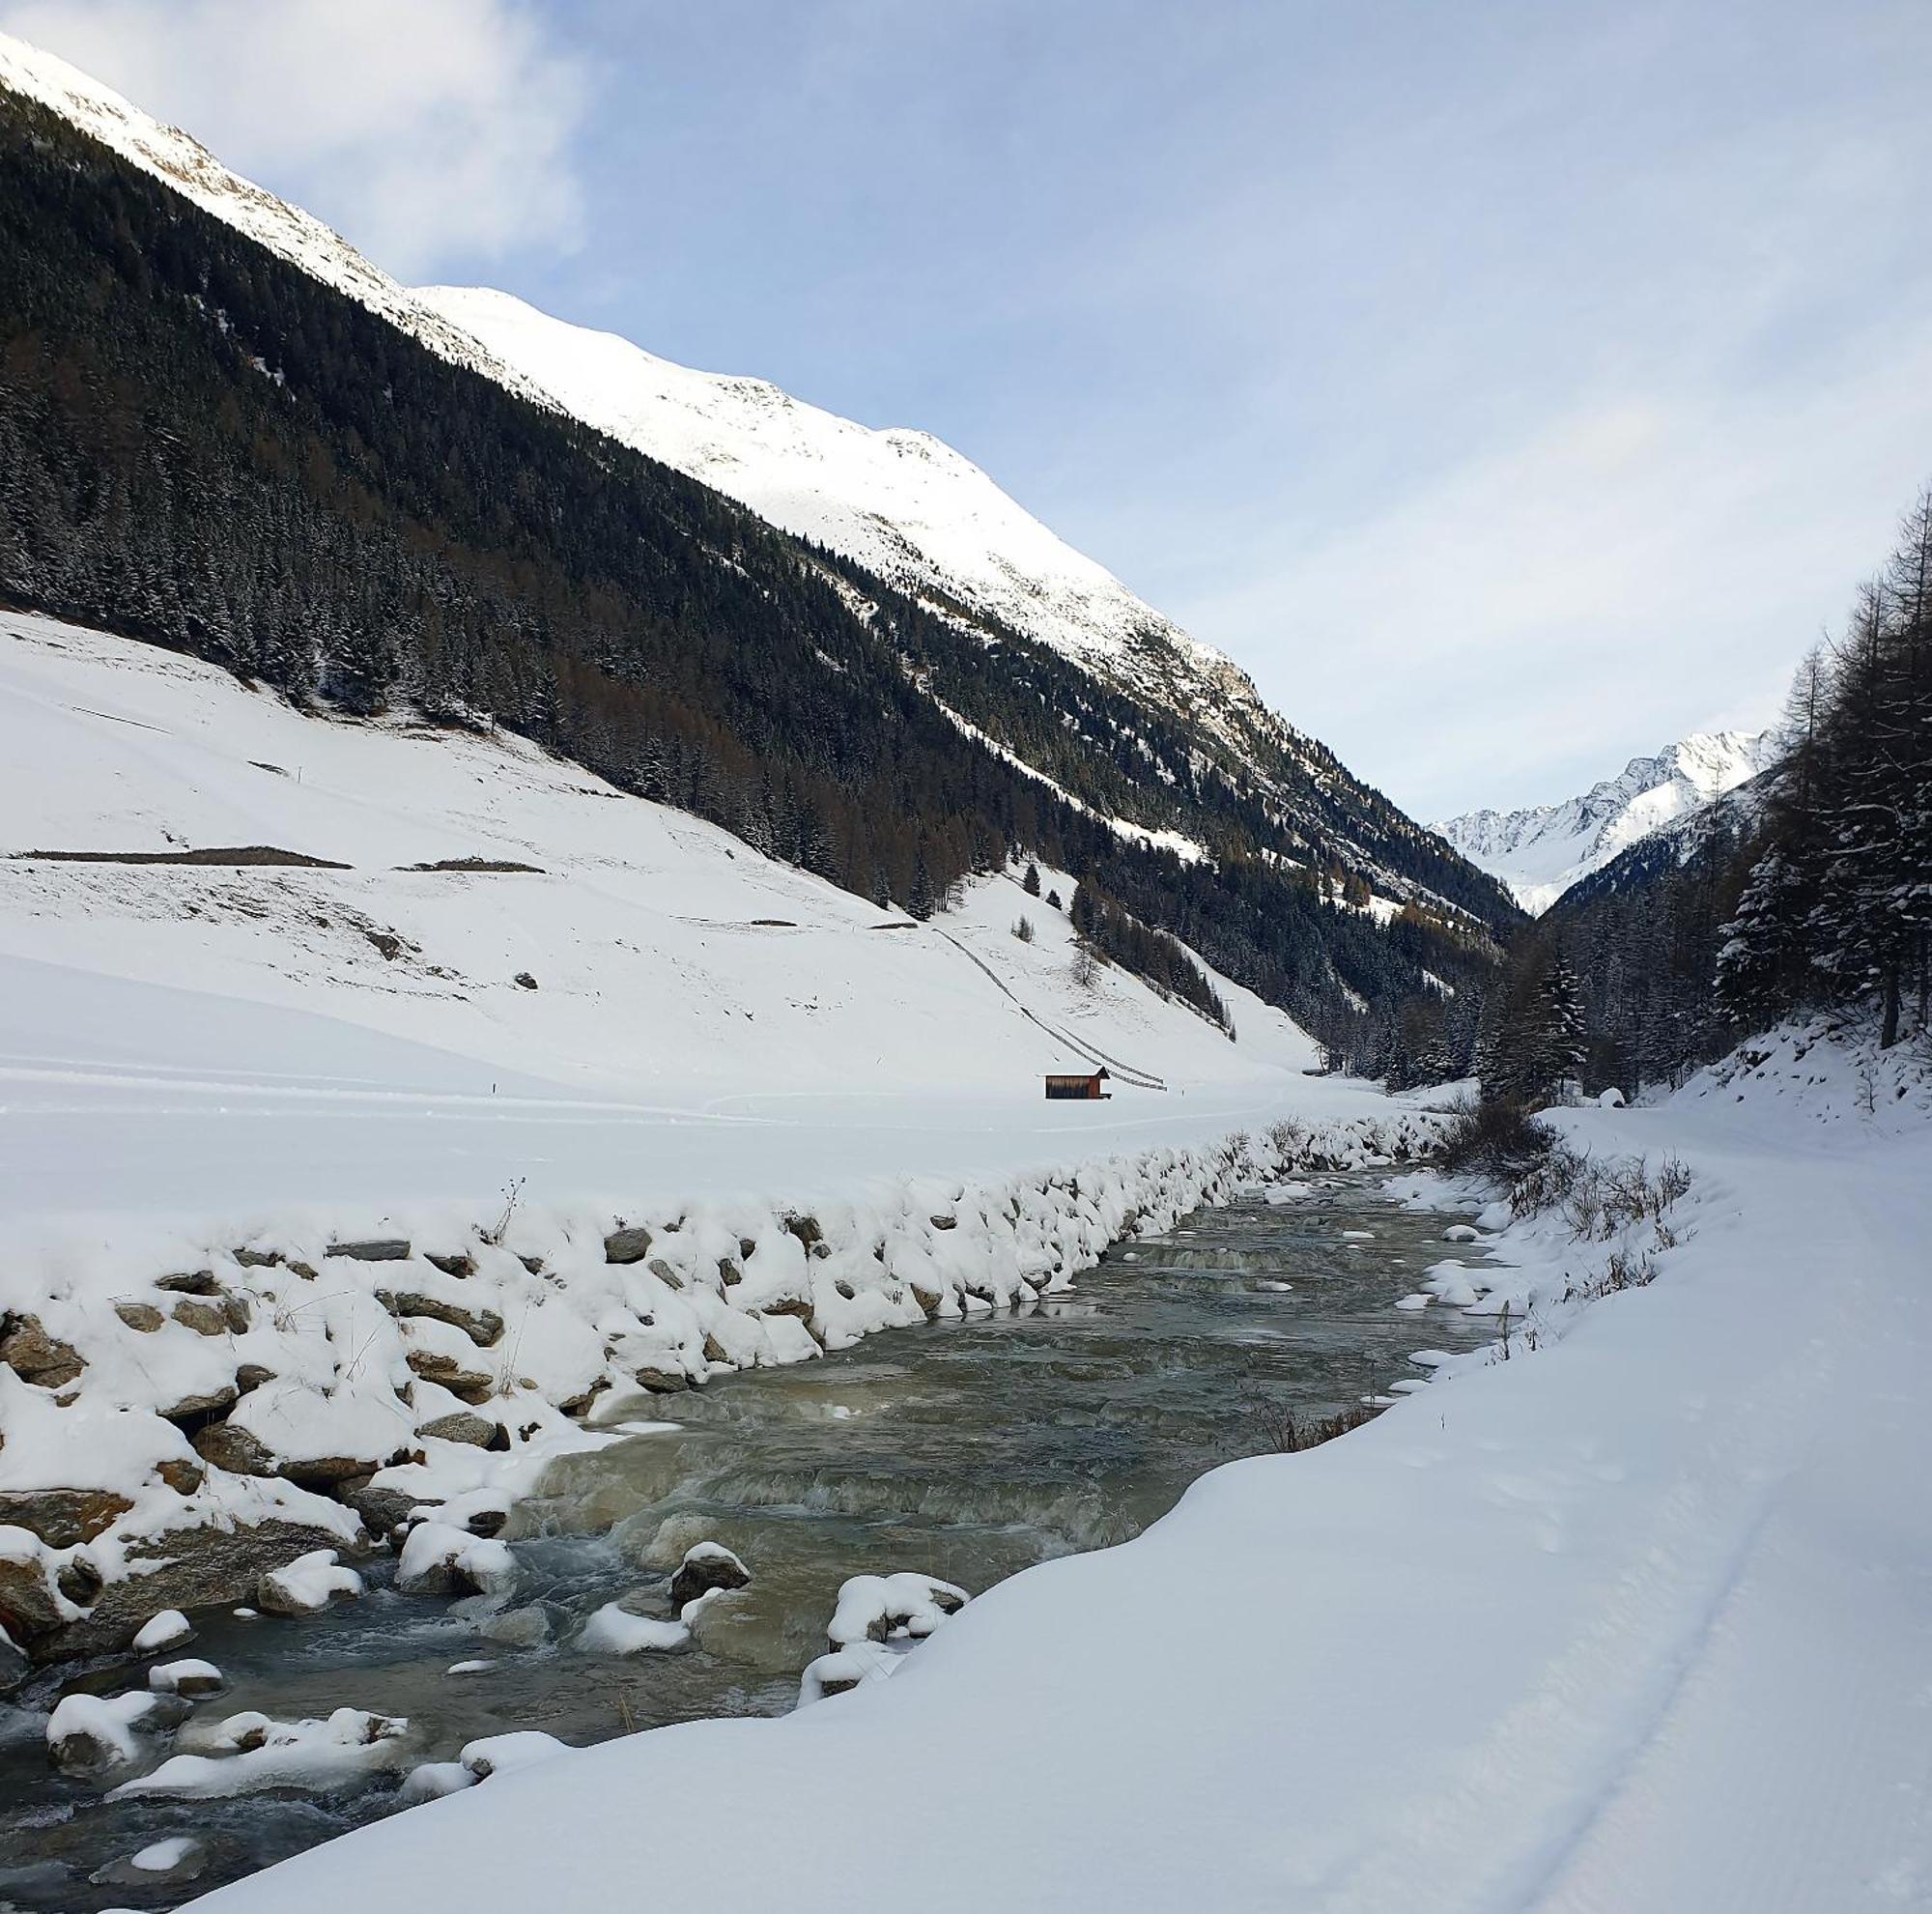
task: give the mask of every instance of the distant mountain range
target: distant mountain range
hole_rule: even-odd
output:
[[[1573,885],[1604,867],[1633,845],[1690,816],[1769,768],[1778,755],[1774,731],[1694,733],[1648,757],[1633,757],[1619,775],[1600,782],[1587,792],[1557,803],[1504,812],[1481,808],[1436,825],[1440,834],[1468,859],[1503,881],[1526,910],[1541,915]]]

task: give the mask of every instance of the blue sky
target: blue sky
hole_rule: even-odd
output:
[[[1932,472],[1932,9],[1919,0],[1799,4],[1169,4],[1167,0],[702,0],[676,5],[512,0],[0,0],[0,19],[200,133],[228,162],[312,207],[403,277],[491,283],[693,364],[758,374],[867,423],[922,425],[966,451],[1049,524],[1251,670],[1271,700],[1417,814],[1561,796],[1690,728],[1768,719],[1791,665],[1882,557],[1895,515]]]

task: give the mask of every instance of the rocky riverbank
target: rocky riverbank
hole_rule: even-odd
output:
[[[881,1329],[1011,1306],[1063,1287],[1122,1236],[1157,1228],[1257,1179],[1424,1156],[1441,1121],[1431,1112],[1406,1110],[1310,1127],[1289,1123],[1204,1149],[1166,1148],[973,1185],[913,1180],[809,1211],[770,1201],[645,1204],[625,1214],[522,1214],[512,1199],[497,1217],[438,1234],[329,1231],[313,1222],[238,1244],[176,1239],[169,1268],[124,1244],[95,1261],[8,1271],[0,1292],[0,1619],[19,1657],[40,1660],[125,1648],[148,1618],[166,1609],[258,1600],[271,1572],[321,1550],[348,1564],[429,1513],[457,1536],[489,1537],[556,1456],[612,1440],[647,1402],[738,1368],[805,1360]]]

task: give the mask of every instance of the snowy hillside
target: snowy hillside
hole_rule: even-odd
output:
[[[469,333],[448,324],[311,214],[232,172],[184,129],[161,124],[111,89],[51,53],[0,32],[0,86],[45,105],[215,216],[415,336],[444,358],[491,377],[541,402],[539,395],[507,367],[490,358]]]
[[[444,357],[541,403],[553,404],[748,505],[770,522],[837,549],[916,594],[982,612],[1073,658],[1100,677],[1181,711],[1282,730],[1237,666],[1137,599],[1105,569],[1065,544],[968,461],[923,431],[872,430],[802,403],[763,381],[691,371],[614,337],[554,320],[507,295],[483,289],[405,289],[312,215],[232,172],[186,131],[164,125],[57,56],[0,33],[0,84],[50,107],[211,213],[401,328]]]
[[[619,336],[568,325],[500,291],[432,286],[414,295],[425,307],[478,339],[485,357],[515,369],[572,414],[743,502],[775,525],[831,547],[937,608],[964,605],[1061,651],[1096,675],[1182,711],[1271,723],[1250,680],[1229,660],[1138,599],[1113,574],[1068,546],[1002,491],[986,473],[928,433],[897,428],[874,430],[795,399],[764,380],[696,371],[654,356]]]
[[[6,1083],[0,1199],[13,1221],[52,1210],[176,1210],[317,1199],[490,1196],[520,1174],[551,1195],[637,1186],[708,1187],[848,1182],[851,1173],[1054,1156],[1071,1121],[1088,1143],[1103,1123],[1209,1122],[1209,1112],[1264,1108],[1314,1057],[1288,1018],[1214,973],[1240,1041],[1113,968],[1089,991],[1072,982],[1066,915],[1005,876],[972,887],[928,926],[876,908],[680,813],[628,796],[512,737],[311,718],[207,665],[72,626],[9,614],[0,623],[0,1071]],[[1123,1072],[1114,1103],[1091,1112],[1042,1104],[1041,1071],[1089,1069],[1100,1054],[1172,1089],[1141,1090]],[[253,860],[195,862],[192,854],[240,848]]]
[[[1525,908],[1537,914],[1548,908],[1568,888],[1640,841],[1690,815],[1767,769],[1777,755],[1774,732],[1732,731],[1691,735],[1649,757],[1632,758],[1622,773],[1564,802],[1502,813],[1486,809],[1464,814],[1435,826],[1442,836],[1474,864],[1502,879]]]
[[[1437,920],[1492,927],[1512,915],[1502,891],[1263,703],[1244,671],[1138,599],[1104,568],[1068,547],[960,455],[918,430],[874,431],[796,401],[768,384],[673,366],[621,340],[563,325],[499,293],[404,289],[313,217],[228,170],[188,134],[160,123],[55,57],[0,36],[0,88],[49,109],[192,204],[429,348],[443,360],[544,408],[564,431],[540,435],[542,456],[480,396],[442,388],[424,414],[412,414],[392,383],[382,416],[399,434],[387,466],[364,483],[403,482],[396,463],[408,448],[446,474],[452,452],[579,463],[581,420],[838,557],[835,586],[872,652],[882,647],[937,714],[1077,810],[1194,859],[1235,831],[1283,871],[1322,871],[1362,880],[1390,912],[1412,900]],[[172,577],[140,633],[222,658],[253,646],[243,666],[287,688],[289,658],[345,687],[355,708],[375,708],[371,675],[421,687],[420,626],[465,622],[447,583],[427,592],[433,611],[391,618],[392,633],[316,639],[332,621],[313,617],[302,634],[231,633],[227,605],[300,588],[279,572],[271,586],[229,582],[223,606],[172,607],[202,587]],[[244,366],[276,371],[292,352],[330,395],[353,384],[371,348],[345,364],[314,365],[278,306],[250,307],[252,278],[239,270],[214,311],[193,291],[185,305],[140,293],[142,322],[193,334],[148,344],[146,365],[186,347],[193,356],[245,335]],[[50,529],[18,535],[34,564],[5,568],[14,600],[115,629],[126,614],[127,593],[90,594],[100,553],[61,553]],[[491,671],[530,698],[529,673],[496,655],[518,623],[491,615],[488,640],[449,638],[436,668],[469,682]],[[639,578],[662,581],[665,566],[646,551],[663,519],[690,509],[673,492],[650,497],[637,521]],[[1364,947],[1333,962],[1351,989],[1385,973],[1384,951]],[[1307,973],[1298,1014],[1353,1002],[1324,971]],[[788,567],[780,586],[759,578],[778,623],[798,613]],[[878,619],[876,577],[906,592],[919,610]],[[498,690],[491,710],[518,728],[550,736]],[[799,689],[772,686],[784,723],[798,723]],[[329,456],[354,463],[370,444],[360,426]],[[46,261],[70,235],[45,232],[28,257]],[[702,568],[710,555],[678,538],[677,561]],[[573,516],[587,540],[621,551],[621,536],[595,531]],[[817,654],[849,672],[848,643]],[[175,522],[175,508],[156,502],[142,523]],[[505,484],[505,472],[475,471],[469,485]],[[178,439],[196,445],[199,417],[183,420]],[[234,558],[246,571],[256,556],[243,538]],[[341,393],[351,416],[371,395]],[[875,889],[870,870],[841,882]],[[850,701],[878,700],[855,680]],[[1323,944],[1350,941],[1330,924]],[[270,429],[292,425],[278,406]]]

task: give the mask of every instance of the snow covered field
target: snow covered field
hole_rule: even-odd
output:
[[[445,1200],[495,1206],[519,1177],[527,1202],[767,1190],[818,1197],[878,1176],[999,1173],[1111,1149],[1210,1140],[1294,1102],[1340,1115],[1372,1107],[1362,1090],[1303,1079],[1314,1050],[1288,1019],[1220,977],[1240,1042],[1116,971],[1088,993],[1071,983],[1066,917],[1006,877],[983,882],[928,928],[767,860],[699,820],[628,797],[515,739],[317,721],[198,662],[34,617],[0,614],[0,850],[147,855],[265,845],[348,869],[0,859],[0,1212],[9,1243],[57,1217],[121,1213],[249,1218],[297,1204],[356,1209],[372,1227],[387,1204]],[[1102,1053],[1169,1083],[1166,1095],[1118,1084],[1111,1104],[1045,1105],[1040,1073],[1088,1068]],[[411,870],[464,859],[531,866],[529,871]]]
[[[563,1756],[365,1830],[210,1898],[209,1908],[321,1914],[348,1902],[466,1914],[601,1900],[634,1882],[656,1899],[818,1909],[1535,1910],[1822,1914],[1924,1904],[1932,1891],[1932,1446],[1923,1395],[1932,1361],[1932,1132],[1911,1096],[1861,1117],[1855,1074],[1827,1052],[1784,1049],[1762,1079],[1699,1084],[1663,1109],[1571,1113],[1565,1130],[1597,1153],[1676,1154],[1694,1174],[1654,1283],[1578,1306],[1554,1300],[1603,1269],[1610,1243],[1578,1243],[1546,1215],[1496,1241],[1498,1293],[1519,1304],[1511,1360],[1447,1362],[1434,1385],[1337,1443],[1219,1470],[1135,1543],[1034,1568],[981,1597],[880,1682],[786,1718],[677,1727]]]

